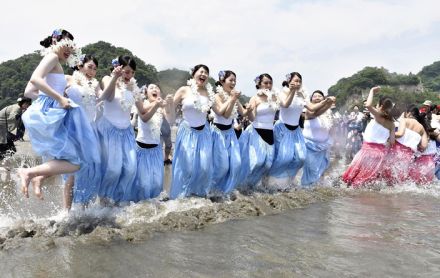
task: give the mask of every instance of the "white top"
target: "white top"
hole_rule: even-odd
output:
[[[436,141],[434,140],[429,140],[428,146],[427,147],[424,152],[421,153],[421,155],[435,155],[437,151]]]
[[[375,121],[377,120],[372,119],[368,124],[363,135],[364,142],[372,143],[381,144],[385,145],[390,135],[390,130],[386,128],[377,122]]]
[[[45,79],[45,80],[49,86],[55,90],[58,94],[62,96],[64,95],[64,91],[67,85],[67,82],[64,73],[48,73]],[[43,95],[47,96],[44,92],[40,91],[39,90],[39,95]]]
[[[116,127],[120,129],[127,129],[130,125],[130,114],[131,106],[125,111],[122,107],[121,99],[126,103],[134,103],[133,95],[130,91],[126,91],[122,92],[118,89],[115,89],[115,95],[113,101],[104,100],[104,109],[103,116],[111,123]]]
[[[233,117],[230,118],[226,118],[220,115],[219,115],[213,111],[212,112],[214,116],[213,122],[218,124],[227,125],[231,125],[234,119],[233,118]]]
[[[304,124],[303,135],[306,138],[315,141],[322,142],[326,142],[329,138],[329,130],[322,125],[320,120],[317,118],[312,118],[314,119],[305,120]]]
[[[182,112],[184,120],[186,120],[191,127],[199,127],[205,124],[206,123],[206,119],[207,113],[202,112],[195,108],[194,104],[195,98],[194,96],[190,95],[190,96],[183,99],[182,102]],[[200,96],[200,105],[204,105],[208,104],[208,97],[201,95]]]
[[[275,117],[275,112],[276,112],[273,108],[269,106],[269,103],[265,102],[258,104],[256,111],[256,115],[255,119],[252,124],[255,128],[273,130],[273,125]]]
[[[299,122],[300,116],[306,103],[304,99],[304,98],[295,95],[290,106],[286,108],[280,107],[280,111],[279,118],[281,122],[289,125],[296,126],[300,123]]]
[[[410,129],[406,128],[403,136],[395,140],[399,142],[399,143],[405,146],[410,148],[415,152],[417,151],[417,147],[421,140],[421,135],[416,132]]]
[[[66,90],[66,94],[68,95],[69,99],[73,100],[76,104],[80,105],[84,110],[90,122],[94,121],[96,117],[96,110],[97,112],[96,105],[96,100],[97,100],[96,96],[92,96],[92,97],[85,96],[85,93],[88,93],[84,87],[75,84],[70,87]]]
[[[163,110],[159,108],[153,116],[151,117],[149,121],[145,122],[140,118],[138,120],[138,133],[136,139],[136,141],[146,144],[160,144],[160,131],[163,120],[162,111]]]

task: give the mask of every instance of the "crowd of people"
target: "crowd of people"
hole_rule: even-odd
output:
[[[100,81],[95,79],[98,60],[91,54],[83,55],[73,42],[73,35],[66,30],[58,29],[39,43],[46,48],[43,59],[33,73],[24,94],[35,100],[21,117],[36,153],[42,156],[44,163],[35,167],[19,169],[22,191],[27,197],[29,184],[33,185],[35,196],[42,198],[41,183],[46,177],[62,174],[65,180],[64,197],[65,208],[70,209],[72,202],[86,205],[97,199],[104,205],[122,204],[155,198],[163,191],[164,164],[172,164],[172,178],[169,198],[228,196],[234,190],[245,192],[260,191],[269,192],[289,190],[294,186],[294,179],[301,169],[300,187],[310,187],[316,184],[330,164],[329,156],[333,133],[343,129],[347,130],[348,143],[354,159],[341,179],[351,186],[359,186],[384,179],[391,183],[401,182],[410,177],[418,182],[432,181],[434,174],[434,157],[438,132],[429,126],[427,113],[422,117],[417,108],[408,110],[396,121],[390,116],[393,103],[389,98],[381,99],[377,105],[373,105],[373,97],[381,88],[373,87],[364,105],[369,113],[360,113],[358,106],[354,107],[353,113],[345,117],[332,112],[336,99],[317,90],[309,95],[303,90],[301,73],[295,72],[287,74],[280,92],[275,91],[272,77],[264,72],[255,79],[256,93],[245,106],[239,101],[241,92],[236,89],[237,75],[231,70],[220,71],[215,89],[208,83],[209,67],[200,63],[191,70],[191,78],[172,95],[163,96],[158,84],[149,84],[139,87],[135,79],[136,63],[132,57],[122,55],[113,60],[109,74]],[[178,129],[173,154],[171,158],[171,127],[176,120],[176,107],[181,108],[182,116]],[[76,69],[72,75],[65,75],[61,65],[64,61]],[[411,164],[422,165],[416,170],[409,171]],[[433,122],[438,116],[429,112]]]

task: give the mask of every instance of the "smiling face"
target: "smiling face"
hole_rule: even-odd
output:
[[[273,83],[271,79],[265,76],[264,75],[259,85],[260,89],[264,89],[271,90],[272,88]]]
[[[223,89],[227,92],[228,92],[232,91],[235,87],[236,83],[236,76],[234,74],[230,74],[222,83]]]
[[[88,79],[91,79],[95,77],[96,75],[97,67],[93,60],[90,60],[83,65],[79,67],[80,72],[84,74]]]
[[[196,83],[199,87],[204,86],[206,85],[208,81],[209,73],[204,67],[200,67],[194,74],[193,77],[196,82]]]
[[[150,102],[151,102],[155,101],[159,96],[160,98],[161,93],[160,88],[155,84],[149,84],[146,91],[146,96]]]
[[[124,67],[123,66],[122,73],[123,71],[122,78],[125,83],[127,83],[131,80],[130,79],[134,77],[135,71],[128,65]]]
[[[319,93],[315,93],[312,95],[311,102],[314,103],[318,103],[322,101],[323,99],[324,101],[324,96],[323,96]]]
[[[67,60],[69,57],[74,51],[72,47],[64,46],[58,50],[58,51],[57,55],[60,61],[67,61]]]

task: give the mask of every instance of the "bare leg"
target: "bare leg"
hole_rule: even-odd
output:
[[[70,211],[72,204],[73,193],[74,179],[74,175],[70,175],[65,184],[64,189],[63,201],[64,207],[67,211]]]
[[[28,191],[28,187],[30,182],[32,178],[39,176],[43,176],[48,177],[55,175],[72,173],[77,171],[80,167],[65,160],[52,160],[45,163],[35,167],[29,168],[22,168],[18,169],[18,173],[21,179],[21,190],[26,197],[29,197]]]
[[[33,178],[32,179],[31,181],[33,186],[34,192],[34,193],[39,199],[43,200],[43,198],[41,190],[41,186],[42,182],[46,177],[44,176],[37,176]]]
[[[171,160],[171,155],[170,157],[171,152],[171,148],[166,147],[165,150],[165,156],[164,154],[165,160],[169,160],[167,159]]]

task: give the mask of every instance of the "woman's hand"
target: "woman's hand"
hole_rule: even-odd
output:
[[[122,66],[118,66],[114,68],[112,72],[112,76],[113,75],[117,78],[121,77],[123,73]]]
[[[60,106],[64,109],[70,109],[72,107],[71,104],[71,100],[65,97],[60,97],[59,101],[58,101]]]

